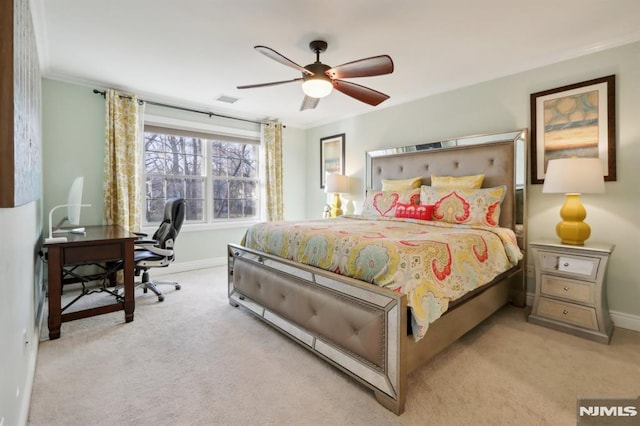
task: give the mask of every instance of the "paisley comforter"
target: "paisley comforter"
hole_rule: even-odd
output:
[[[364,281],[406,294],[412,314],[411,325],[414,338],[418,340],[424,336],[430,323],[436,320],[448,309],[449,303],[461,297],[470,291],[489,282],[498,275],[516,265],[522,254],[517,245],[514,232],[505,228],[448,224],[443,222],[368,216],[345,216],[338,218],[299,222],[267,222],[257,224],[249,228],[243,240],[244,246]]]

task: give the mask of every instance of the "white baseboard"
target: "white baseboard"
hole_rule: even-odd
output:
[[[227,257],[216,257],[218,258],[203,259],[195,261],[183,262],[175,262],[164,268],[154,268],[151,273],[155,276],[159,276],[176,273],[185,272],[213,267],[223,266],[227,265]]]
[[[618,327],[640,332],[640,316],[632,315],[626,313],[614,311],[610,311],[611,318],[614,323],[615,327]]]

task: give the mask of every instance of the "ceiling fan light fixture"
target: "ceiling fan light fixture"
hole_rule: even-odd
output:
[[[321,98],[325,97],[331,93],[333,85],[329,79],[322,76],[312,76],[305,79],[302,85],[303,92],[310,97],[317,98]]]
[[[302,76],[294,79],[257,84],[238,86],[237,89],[243,89],[272,86],[287,83],[302,81],[302,90],[305,95],[300,110],[314,109],[318,104],[319,99],[328,96],[334,87],[338,91],[357,100],[372,106],[376,106],[390,97],[385,94],[359,84],[343,80],[345,78],[369,77],[393,73],[394,67],[391,57],[387,55],[379,55],[345,63],[334,67],[324,64],[320,60],[320,56],[327,48],[327,42],[320,40],[313,40],[308,46],[316,55],[316,61],[303,67],[287,58],[269,47],[261,45],[253,46],[256,50],[273,60],[301,72]]]

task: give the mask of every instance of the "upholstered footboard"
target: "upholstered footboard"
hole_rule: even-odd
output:
[[[243,306],[314,353],[336,366],[374,391],[378,400],[395,413],[400,414],[404,409],[407,374],[403,347],[406,343],[407,317],[406,296],[312,267],[299,264],[231,244],[227,247],[229,251],[229,303],[234,306]]]
[[[234,244],[228,244],[229,302],[232,306],[242,306],[292,339],[373,390],[377,400],[388,409],[399,415],[403,412],[406,398],[408,374],[445,348],[503,306],[508,303],[510,287],[518,288],[522,280],[522,265],[503,274],[476,295],[447,312],[431,325],[425,337],[416,343],[407,331],[408,312],[405,295],[316,268],[293,262]]]

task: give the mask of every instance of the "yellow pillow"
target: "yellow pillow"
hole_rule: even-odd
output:
[[[382,184],[382,191],[400,191],[412,189],[420,188],[422,181],[422,177],[417,177],[409,179],[391,180],[387,180],[383,179],[381,182]]]
[[[441,176],[431,175],[431,186],[438,188],[459,189],[463,188],[468,189],[477,189],[481,188],[485,174],[479,174],[477,175],[473,175],[456,177],[450,176]]]

